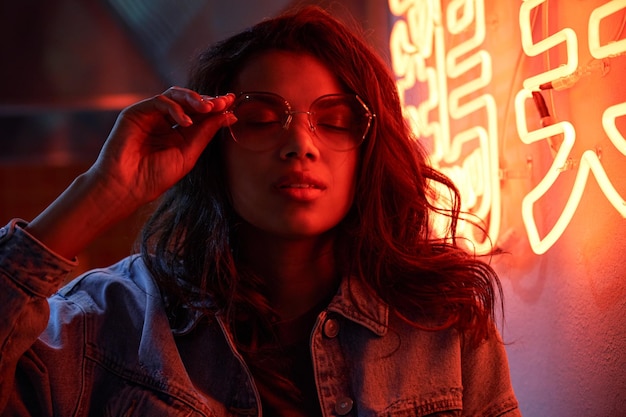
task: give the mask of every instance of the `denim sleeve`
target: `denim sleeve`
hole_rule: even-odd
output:
[[[19,363],[30,363],[28,351],[47,325],[50,312],[47,299],[62,285],[70,272],[77,264],[76,260],[71,261],[56,255],[24,230],[25,222],[15,218],[7,226],[0,228],[0,318],[0,391],[0,414],[2,414],[10,398],[20,391],[20,380],[16,381],[16,371]]]
[[[504,344],[495,326],[489,338],[476,347],[466,345],[463,349],[462,366],[464,415],[491,417],[521,417],[521,413],[510,381],[509,368]]]

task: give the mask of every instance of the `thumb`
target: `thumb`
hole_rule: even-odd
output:
[[[237,121],[236,116],[230,112],[224,112],[217,114],[211,114],[200,120],[196,119],[192,125],[188,127],[177,127],[181,134],[185,139],[189,152],[197,158],[204,149],[213,139],[220,129],[226,128]]]

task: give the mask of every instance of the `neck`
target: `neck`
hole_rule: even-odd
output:
[[[336,288],[339,277],[334,258],[334,244],[335,238],[332,232],[312,238],[286,238],[268,235],[258,230],[242,230],[239,237],[242,257],[247,266],[254,270],[257,274],[267,281],[268,295],[270,303],[281,319],[286,320],[300,316],[308,311],[330,296]]]

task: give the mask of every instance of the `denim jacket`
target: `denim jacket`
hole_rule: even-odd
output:
[[[166,316],[159,290],[139,257],[132,256],[108,268],[88,272],[57,290],[75,264],[56,255],[26,233],[15,220],[0,230],[0,408],[0,415],[21,416],[261,416],[260,399],[247,365],[234,346],[232,335],[219,313],[209,318],[191,314],[182,328],[172,329]],[[368,292],[359,280],[346,278],[327,308],[319,314],[310,338],[310,346],[319,400],[324,416],[369,416],[404,417],[433,416],[520,416],[509,378],[506,354],[497,332],[476,348],[465,347],[459,335],[453,330],[431,332],[415,329],[389,313],[388,306]]]

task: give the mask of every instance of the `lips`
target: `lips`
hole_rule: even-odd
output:
[[[310,175],[302,172],[293,172],[279,178],[274,184],[275,188],[281,189],[292,188],[308,189],[309,188],[324,190],[326,186],[321,180],[317,179]]]
[[[278,188],[319,188],[314,185],[310,184],[285,184],[283,185],[282,185]]]

